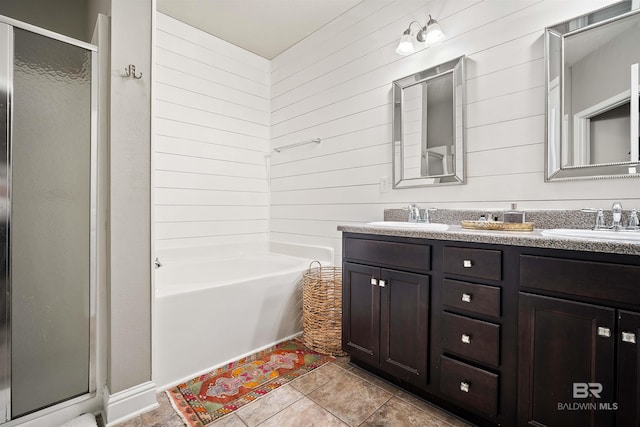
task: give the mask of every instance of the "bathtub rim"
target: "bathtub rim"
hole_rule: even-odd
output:
[[[186,260],[202,260],[214,258],[226,258],[273,253],[301,258],[317,259],[328,263],[333,264],[335,260],[335,251],[333,247],[328,246],[303,244],[270,240],[268,241],[262,241],[193,246],[179,246],[167,248],[156,248],[155,255],[162,264],[169,263],[182,262]]]
[[[198,282],[190,282],[178,284],[174,284],[167,286],[159,285],[157,278],[155,287],[154,298],[158,299],[174,297],[178,295],[185,295],[193,293],[202,292],[206,291],[210,289],[237,285],[242,283],[253,282],[271,278],[291,276],[296,275],[300,280],[307,267],[302,268],[302,264],[298,267],[290,267],[286,269],[273,270],[265,274],[254,274],[245,276],[241,278],[237,278],[228,280],[222,280],[216,281],[214,280]],[[328,266],[323,261],[321,266]],[[243,257],[234,257],[229,259],[237,259]],[[180,265],[190,265],[188,264],[177,264]]]

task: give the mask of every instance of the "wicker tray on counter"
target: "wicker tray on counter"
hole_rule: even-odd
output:
[[[508,223],[496,221],[484,221],[463,220],[461,223],[462,227],[466,229],[487,230],[512,231],[533,231],[534,225],[532,222],[516,223]]]

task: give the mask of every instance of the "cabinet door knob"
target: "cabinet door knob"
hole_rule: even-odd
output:
[[[471,294],[463,293],[461,299],[461,301],[466,303],[470,303],[472,299],[472,295]]]
[[[379,280],[379,285],[380,287],[384,287],[386,286],[386,282],[383,280]]]
[[[629,332],[623,332],[621,333],[622,337],[621,337],[623,342],[626,342],[635,344],[636,342],[636,337],[635,333]]]
[[[378,282],[376,278],[372,277],[370,282],[372,286],[373,285],[378,285]]]
[[[463,267],[466,268],[471,268],[473,264],[471,260],[464,260],[463,263]]]
[[[461,342],[466,344],[470,344],[471,343],[471,339],[470,335],[464,334],[462,334],[461,338]]]
[[[470,384],[467,382],[463,381],[461,382],[460,383],[460,390],[467,393],[470,391]]]
[[[597,334],[598,332],[598,336],[610,338],[608,337],[611,337],[611,332],[610,328],[602,327],[598,327]]]

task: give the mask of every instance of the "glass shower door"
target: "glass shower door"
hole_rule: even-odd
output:
[[[0,300],[0,308],[4,306],[9,315],[0,330],[0,345],[6,341],[4,366],[11,366],[4,377],[0,366],[0,399],[5,398],[5,420],[22,416],[90,392],[94,309],[92,289],[94,229],[92,147],[92,50],[33,32],[0,23],[0,48],[9,52],[0,51],[0,113],[5,123],[1,125],[0,148],[0,256],[4,255],[4,264],[0,258],[0,284],[8,285],[8,294],[0,289],[0,298],[6,296],[8,301]],[[2,333],[8,330],[11,335],[3,341]],[[3,190],[10,196],[2,200]]]
[[[9,175],[8,158],[10,143],[10,110],[9,106],[10,94],[10,80],[12,61],[8,54],[11,50],[12,40],[12,30],[10,26],[0,23],[0,423],[10,419],[9,409],[10,405],[10,353],[9,292],[9,221],[8,223],[10,209],[9,202]]]

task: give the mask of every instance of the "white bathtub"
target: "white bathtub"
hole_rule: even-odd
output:
[[[325,265],[332,264],[333,249],[274,243],[268,247],[264,245],[214,247],[193,249],[162,251],[157,254],[163,266],[156,270],[155,282],[154,343],[153,378],[159,389],[165,389],[222,365],[301,333],[301,297],[300,278],[313,259],[318,259]]]

